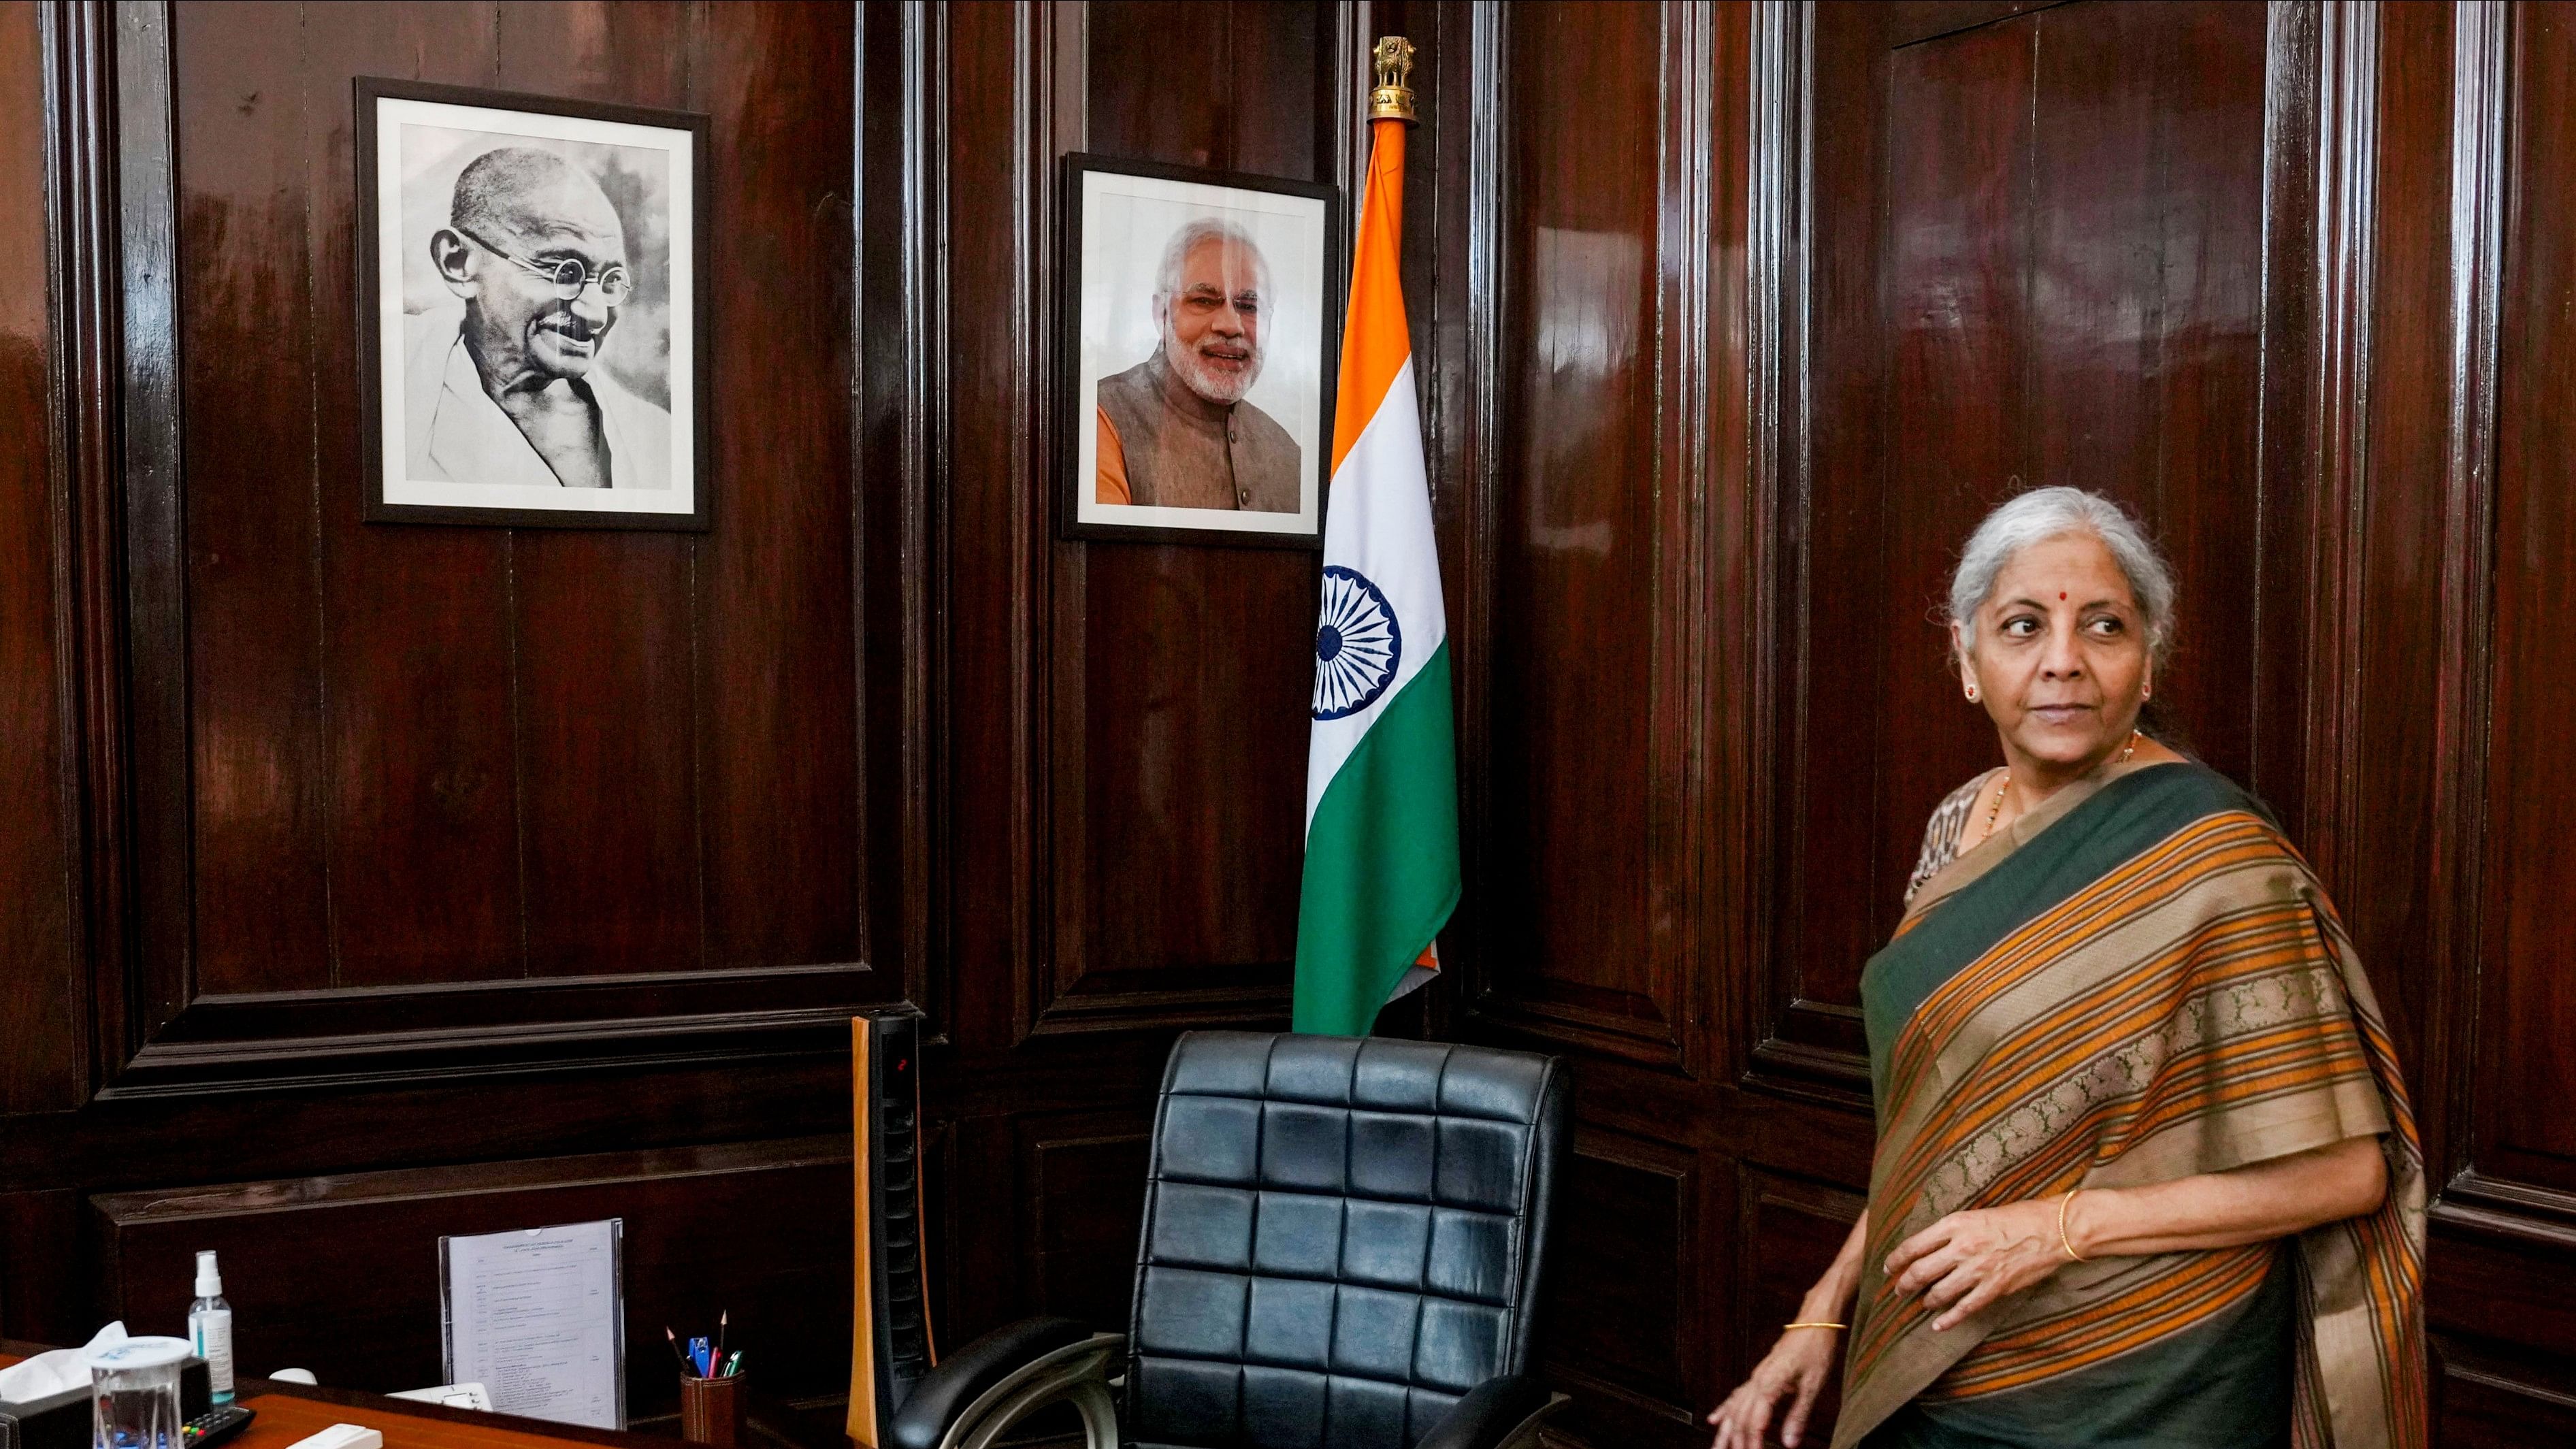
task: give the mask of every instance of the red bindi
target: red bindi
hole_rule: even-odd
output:
[[[2065,592],[2061,591],[2060,595],[2059,595],[2061,602],[2066,600],[2068,596]]]

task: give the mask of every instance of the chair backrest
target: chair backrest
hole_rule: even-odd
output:
[[[1464,1393],[1490,1377],[1527,1368],[1553,1191],[1566,1134],[1566,1068],[1554,1057],[1458,1045],[1285,1034],[1202,1032],[1182,1036],[1168,1062],[1156,1122],[1132,1318],[1122,1437],[1143,1446],[1265,1445],[1265,1449],[1410,1449]]]

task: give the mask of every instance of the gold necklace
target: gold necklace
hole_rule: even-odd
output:
[[[1990,808],[1980,840],[1981,844],[1991,836],[1998,820],[2001,806],[2010,783],[2009,769],[2007,768],[1999,785],[1993,802]]]
[[[2010,776],[2008,767],[1999,785],[1980,837],[1981,844],[1992,835],[1998,821],[2001,807],[2010,784]],[[2114,765],[2125,765],[2130,762],[2142,734],[2134,728]]]

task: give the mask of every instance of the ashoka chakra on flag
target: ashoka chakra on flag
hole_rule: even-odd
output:
[[[1383,593],[1366,578],[1348,567],[1330,564],[1323,569],[1321,618],[1316,639],[1317,668],[1312,715],[1317,720],[1339,719],[1361,711],[1379,698],[1393,678],[1401,658],[1401,629]]]

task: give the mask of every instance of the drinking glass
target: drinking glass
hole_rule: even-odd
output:
[[[183,1449],[180,1388],[182,1365],[192,1352],[188,1341],[167,1337],[136,1337],[90,1350],[85,1357],[92,1374],[93,1404],[93,1449]]]

